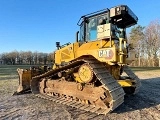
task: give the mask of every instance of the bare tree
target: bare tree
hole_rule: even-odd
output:
[[[146,49],[148,57],[148,62],[149,64],[152,63],[151,66],[158,66],[158,54],[160,51],[160,24],[159,20],[154,20],[156,21],[153,21],[146,27],[145,32],[145,39],[144,37]]]
[[[55,53],[53,51],[51,54],[50,52],[47,56],[47,60],[49,64],[53,64],[54,62],[54,58],[55,60],[54,55]]]
[[[34,52],[33,53],[33,64],[37,64],[38,62],[38,52],[36,51]]]
[[[138,54],[138,66],[141,66],[141,57],[143,53],[143,46],[144,48],[143,44],[144,40],[143,42],[144,36],[144,27],[143,27],[139,25],[134,27],[131,29],[131,31],[129,37],[129,42],[132,43],[133,43],[134,47],[134,48]]]
[[[7,54],[8,62],[10,62],[10,64],[15,65],[13,64],[17,63],[17,58],[19,53],[15,50],[15,51],[8,53]]]

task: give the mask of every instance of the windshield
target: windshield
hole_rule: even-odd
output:
[[[92,41],[93,41],[97,39],[97,27],[98,25],[102,25],[108,23],[109,23],[109,19],[107,18],[109,18],[108,13],[106,13],[104,14],[92,17],[88,19],[88,24],[85,26],[87,26],[86,31],[86,37],[87,35],[86,39]]]

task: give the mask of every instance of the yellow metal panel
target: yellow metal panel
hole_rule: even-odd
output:
[[[113,43],[114,43],[113,40],[111,44],[109,40],[99,40],[97,41],[93,41],[86,43],[82,45],[78,48],[77,54],[76,58],[77,57],[85,55],[91,55],[95,57],[97,59],[102,62],[107,62],[109,63],[118,61],[116,59],[116,48],[114,44]],[[112,47],[110,47],[111,45],[112,44]]]
[[[88,41],[90,42],[84,43],[80,45],[80,43],[76,42],[67,46],[56,51],[55,56],[55,63],[60,64],[62,63],[60,62],[69,62],[75,59],[76,58],[86,55],[89,55],[94,57],[98,60],[102,62],[106,62],[107,64],[112,65],[119,63],[121,61],[122,63],[120,64],[125,64],[126,60],[126,56],[125,55],[121,55],[121,59],[120,60],[119,53],[119,49],[113,40],[105,39],[107,40]],[[124,49],[124,54],[126,54],[126,52]],[[123,56],[123,60],[122,58]]]
[[[77,43],[74,43],[62,48],[61,49],[56,51],[55,54],[55,63],[60,64],[62,63],[60,62],[68,62],[74,59],[75,59],[76,52],[79,46],[79,43],[75,42]]]
[[[57,50],[55,53],[55,62],[56,64],[60,64],[61,63],[61,59],[60,50]]]
[[[118,80],[118,83],[123,87],[128,87],[135,86],[135,82],[137,81],[133,80]]]
[[[73,49],[74,54],[74,58],[78,57],[77,56],[77,51],[80,46],[78,42],[74,43],[73,45],[74,51]]]

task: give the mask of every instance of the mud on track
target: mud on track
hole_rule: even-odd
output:
[[[134,96],[125,96],[125,102],[115,110],[111,113],[107,114],[106,116],[102,115],[99,115],[88,112],[83,111],[73,108],[62,105],[49,101],[41,99],[36,97],[32,94],[28,94],[15,96],[12,96],[13,92],[17,89],[18,80],[14,78],[15,79],[10,79],[0,80],[0,119],[5,120],[57,120],[61,119],[68,120],[86,120],[90,119],[95,120],[145,120],[160,120],[160,71],[149,71],[143,72],[145,71],[141,72],[137,72],[136,74],[140,77],[142,84],[139,93]]]

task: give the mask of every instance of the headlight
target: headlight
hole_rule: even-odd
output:
[[[120,11],[120,7],[118,7],[116,9],[118,13]]]

